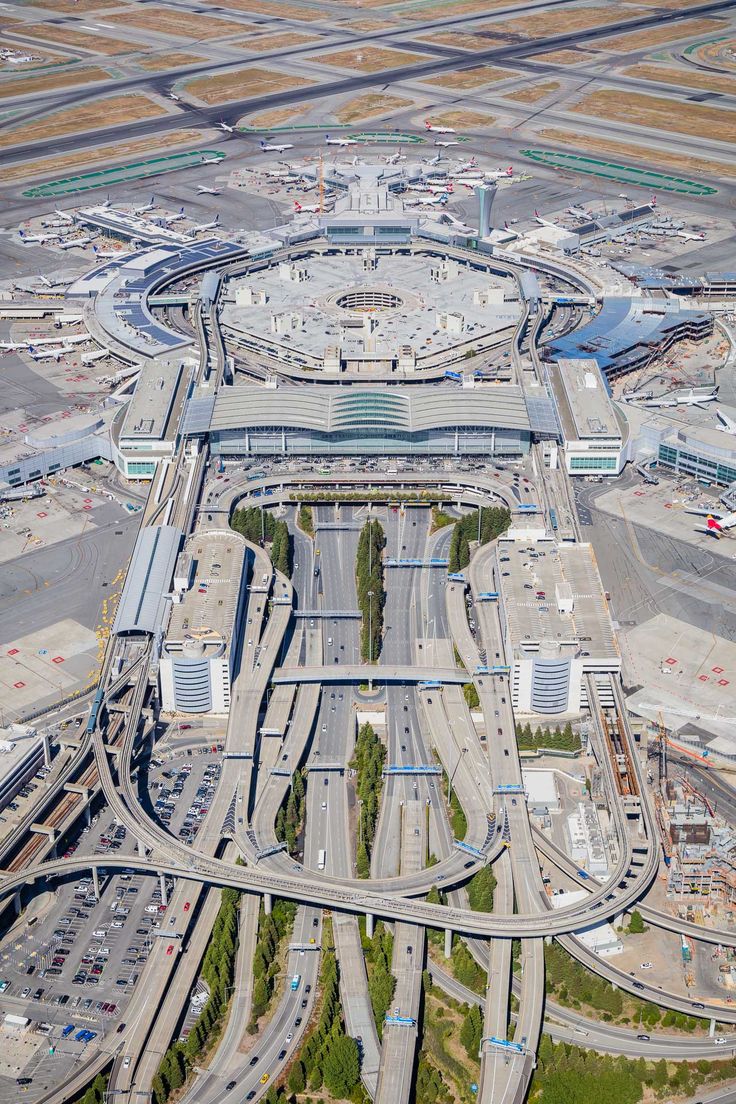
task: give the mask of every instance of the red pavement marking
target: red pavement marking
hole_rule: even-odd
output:
[[[720,679],[719,681],[718,679],[718,685],[721,686],[725,686],[729,685],[729,680],[724,679]]]
[[[10,656],[13,656],[19,654],[19,649],[15,648],[9,650],[7,654]]]
[[[709,676],[705,675],[701,675],[699,676],[698,677],[699,681],[704,682],[709,681]]]
[[[712,668],[712,673],[717,674],[723,674],[724,669],[720,667],[717,666]]]
[[[57,656],[52,658],[52,662],[56,664],[60,664],[64,662],[64,658],[60,656]]]
[[[24,682],[20,681],[13,684],[15,689],[19,689],[24,688],[26,684]]]
[[[665,662],[669,665],[675,665],[678,661],[674,658],[670,657],[665,660]]]

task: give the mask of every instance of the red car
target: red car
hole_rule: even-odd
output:
[[[166,953],[167,955],[171,955],[172,954],[174,949],[174,945],[172,944],[167,947]]]
[[[190,902],[186,901],[183,907],[183,908],[185,912],[189,911],[190,907]]]

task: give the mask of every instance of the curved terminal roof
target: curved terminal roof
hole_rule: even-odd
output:
[[[114,634],[130,633],[155,634],[162,625],[166,597],[170,591],[174,568],[183,536],[182,531],[174,526],[150,526],[141,531],[136,542],[113,627]]]
[[[555,358],[560,357],[574,359],[594,357],[604,373],[615,374],[636,363],[638,354],[645,347],[654,347],[679,332],[686,333],[696,331],[701,325],[712,326],[712,319],[705,312],[686,310],[678,299],[654,299],[646,297],[611,297],[604,299],[599,313],[588,323],[572,333],[559,337],[548,346]]]
[[[521,389],[512,385],[484,386],[466,390],[453,386],[440,386],[417,389],[408,387],[365,387],[325,388],[318,386],[276,389],[247,385],[222,390],[215,401],[209,427],[211,431],[278,426],[329,433],[378,426],[405,432],[417,432],[463,425],[530,430],[529,416]]]

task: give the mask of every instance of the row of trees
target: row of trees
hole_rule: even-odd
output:
[[[383,781],[382,772],[386,757],[386,749],[369,723],[365,723],[360,728],[356,742],[354,755],[351,765],[356,771],[356,791],[359,803],[358,845],[356,859],[358,877],[367,879],[370,875],[370,861],[379,811]]]
[[[480,1006],[473,1004],[469,1008],[461,1026],[460,1035],[460,1041],[469,1057],[475,1061],[478,1057],[483,1036],[483,1015]]]
[[[258,1029],[257,1020],[266,1013],[275,990],[281,966],[280,953],[283,942],[288,939],[291,933],[297,909],[295,902],[278,899],[273,901],[271,914],[266,915],[262,904],[260,909],[257,942],[252,965],[254,984],[251,1017],[248,1027],[248,1033],[255,1034]]]
[[[375,925],[373,938],[369,939],[364,935],[362,941],[367,964],[369,994],[379,1039],[382,1035],[385,1016],[391,1004],[396,986],[396,980],[391,971],[393,948],[393,936],[384,923],[380,922]],[[361,921],[361,929],[364,933],[364,921]]]
[[[555,941],[545,947],[545,963],[548,989],[559,1003],[576,1008],[584,1004],[601,1012],[601,1018],[609,1021],[623,1013],[623,1000],[621,992],[606,981],[587,970],[576,961]]]
[[[359,538],[356,559],[356,577],[358,605],[362,615],[361,640],[361,656],[363,660],[376,661],[380,654],[383,629],[383,612],[385,601],[382,554],[385,543],[385,536],[383,528],[378,520],[370,520],[364,525]]]
[[[209,996],[197,1020],[190,1031],[186,1042],[177,1041],[166,1051],[152,1083],[153,1104],[162,1104],[185,1083],[191,1069],[219,1032],[224,1014],[228,1005],[233,980],[238,941],[240,891],[227,888],[221,891],[221,902],[201,968],[201,976],[209,988]],[[93,1100],[84,1104],[96,1104]]]
[[[480,545],[484,545],[497,538],[509,528],[511,521],[510,511],[505,507],[493,506],[471,511],[455,522],[455,526],[450,542],[448,572],[458,572],[470,563],[470,541],[479,541]],[[448,515],[439,515],[442,519]]]
[[[293,855],[296,851],[298,838],[304,824],[306,812],[306,798],[304,777],[298,769],[292,776],[290,787],[285,800],[280,807],[277,814],[275,825],[275,834],[278,841],[286,843],[289,853]]]
[[[108,1080],[108,1075],[99,1074],[81,1097],[77,1098],[74,1104],[103,1104]]]
[[[533,731],[528,721],[524,726],[517,722],[516,729],[517,743],[520,751],[536,751],[541,748],[545,749],[576,752],[581,750],[581,742],[578,734],[574,732],[571,723],[567,722],[562,730],[559,725],[552,730],[547,727],[543,729],[539,726]]]
[[[416,1104],[451,1104],[453,1097],[444,1081],[441,1073],[428,1059],[424,1054],[420,1053],[416,1077],[415,1094]]]
[[[333,952],[325,951],[320,975],[321,993],[321,1008],[318,1023],[308,1036],[289,1072],[288,1087],[292,1093],[301,1093],[307,1090],[318,1092],[324,1087],[333,1098],[339,1100],[348,1099],[360,1083],[360,1057],[357,1043],[345,1033],[343,1014],[339,993],[339,969]]]
[[[307,504],[302,504],[299,511],[298,520],[299,527],[310,537],[314,538],[314,524],[312,507]]]
[[[231,520],[231,527],[253,543],[257,544],[266,543],[269,547],[270,557],[275,568],[287,577],[291,577],[292,565],[292,539],[285,521],[274,518],[273,514],[260,507],[245,507],[234,511]]]
[[[420,503],[429,505],[438,501],[439,497],[438,492],[430,490],[409,492],[405,490],[377,489],[373,490],[366,488],[352,492],[344,491],[332,491],[298,492],[290,495],[290,500],[315,504],[335,502],[347,502],[356,503],[373,502]]]
[[[638,1104],[645,1095],[659,1099],[672,1096],[691,1097],[705,1083],[715,1083],[733,1078],[733,1065],[731,1061],[710,1062],[703,1060],[693,1063],[668,1063],[663,1059],[654,1063],[642,1059],[634,1060],[586,1051],[569,1044],[554,1044],[546,1034],[540,1040],[537,1065],[533,1075],[529,1099],[536,1104],[588,1104],[593,1099],[599,1104]]]
[[[464,840],[468,828],[467,819],[455,789],[452,789],[448,800],[449,780],[447,773],[443,770],[442,776],[444,793],[450,807],[450,823],[455,838],[459,841]]]
[[[494,894],[497,883],[491,866],[487,865],[476,872],[470,880],[467,887],[469,905],[472,911],[489,913],[493,911]]]

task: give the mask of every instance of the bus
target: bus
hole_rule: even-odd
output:
[[[318,853],[318,863],[317,865],[319,870],[324,870],[326,861],[326,849],[320,849]]]
[[[558,524],[556,512],[554,508],[550,508],[549,512],[550,520],[551,527],[553,531],[557,531],[558,527]]]
[[[292,977],[290,985],[291,991],[295,991],[298,990],[301,980],[301,974],[296,974]]]

